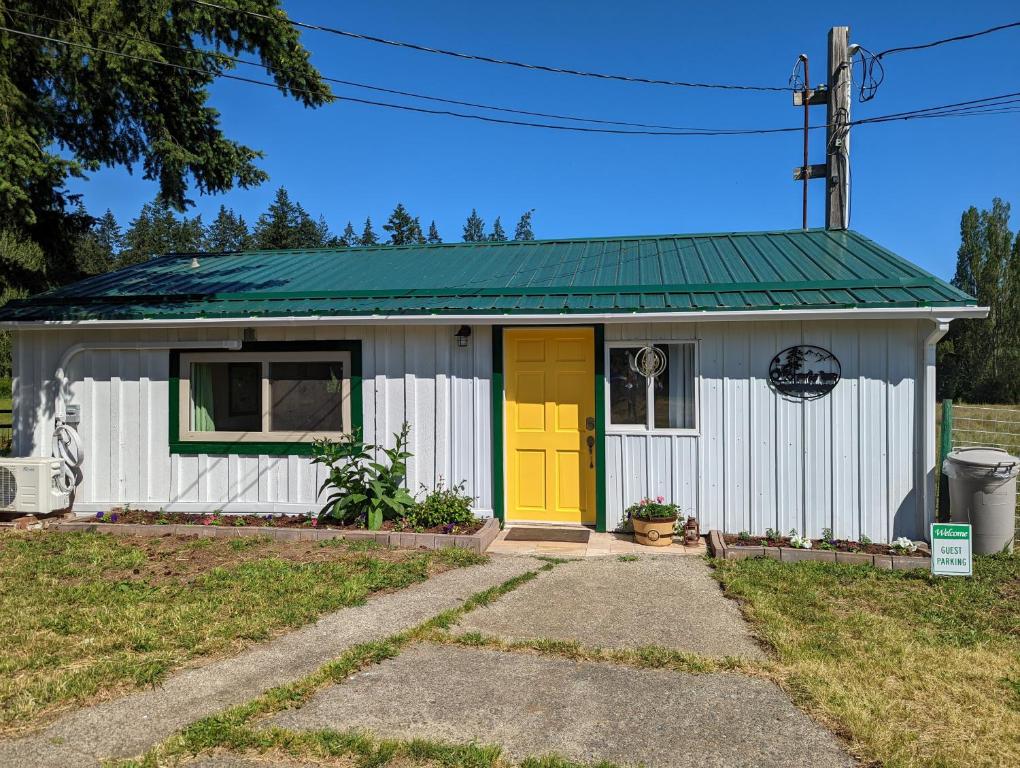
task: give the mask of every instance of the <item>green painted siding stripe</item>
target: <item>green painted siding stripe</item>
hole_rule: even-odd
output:
[[[505,523],[504,458],[504,420],[503,403],[504,391],[503,368],[503,328],[495,325],[492,330],[492,361],[491,394],[492,423],[491,434],[493,514],[501,523]]]

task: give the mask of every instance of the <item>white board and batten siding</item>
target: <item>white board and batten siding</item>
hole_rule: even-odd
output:
[[[697,340],[699,382],[698,435],[606,432],[607,528],[614,529],[627,506],[645,496],[663,496],[699,518],[702,527],[762,533],[769,527],[785,532],[792,528],[817,538],[827,526],[838,536],[886,541],[898,535],[924,538],[924,514],[920,491],[926,475],[920,438],[923,323],[908,321],[614,323],[605,325],[606,341]],[[136,351],[89,351],[78,354],[68,370],[74,402],[82,407],[81,433],[88,454],[75,509],[96,511],[118,504],[192,511],[298,512],[317,509],[316,491],[325,475],[304,456],[170,455],[168,448],[168,351],[140,349]],[[258,329],[259,341],[361,339],[365,439],[389,443],[405,419],[412,425],[408,482],[410,489],[464,481],[479,514],[492,514],[491,437],[491,330],[476,324],[468,348],[457,348],[453,336],[456,326],[327,326]],[[82,341],[195,341],[237,338],[239,329],[112,331],[69,329],[15,333],[15,456],[49,455],[54,408],[54,371],[64,350]],[[768,385],[768,364],[778,351],[802,342],[830,349],[842,364],[842,379],[831,394],[810,403],[781,397]]]
[[[85,449],[84,480],[77,493],[75,510],[96,512],[124,502],[139,508],[191,511],[300,512],[318,510],[317,492],[326,473],[305,456],[171,455],[169,451],[168,385],[170,356],[166,349],[144,350],[145,342],[221,340],[239,338],[240,328],[134,331],[92,331],[70,330],[20,331],[15,336],[15,456],[50,454],[55,392],[54,375],[63,351],[79,342],[139,341],[139,350],[92,350],[75,356],[66,373],[71,383],[72,402],[81,405],[82,421],[79,430]],[[317,340],[361,340],[364,439],[389,445],[405,420],[411,424],[408,488],[434,487],[441,477],[447,485],[464,481],[479,514],[491,515],[491,331],[477,326],[468,347],[458,348],[453,336],[456,326],[330,326],[296,329],[259,328],[258,341]]]
[[[830,527],[836,536],[887,541],[899,535],[925,538],[925,516],[921,491],[926,472],[922,464],[920,416],[923,412],[921,324],[911,321],[633,323],[606,326],[606,341],[696,340],[700,378],[698,435],[616,432],[606,428],[607,525],[610,530],[621,521],[625,507],[644,497],[663,496],[699,519],[701,527],[762,534],[768,528],[817,536]],[[811,344],[831,350],[842,364],[842,378],[830,395],[808,402],[780,396],[769,386],[768,367],[774,355],[795,344]]]

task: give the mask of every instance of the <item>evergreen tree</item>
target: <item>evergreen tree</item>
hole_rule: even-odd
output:
[[[480,242],[485,240],[484,229],[484,222],[477,213],[476,209],[473,208],[463,228],[463,242]]]
[[[361,246],[373,246],[379,243],[378,237],[372,226],[371,218],[367,216],[363,230],[358,243]]]
[[[387,222],[383,225],[383,229],[390,233],[390,245],[405,245],[417,243],[420,233],[420,226],[415,219],[411,217],[403,204],[398,202]]]
[[[124,265],[140,263],[160,254],[193,252],[201,250],[204,232],[200,216],[190,219],[186,217],[177,217],[166,201],[158,199],[143,206],[137,218],[132,221],[124,237],[125,247],[120,255],[119,264]]]
[[[216,217],[206,230],[203,245],[204,250],[212,252],[227,252],[244,250],[251,247],[251,236],[246,223],[241,215],[236,214],[232,210],[221,204]]]
[[[494,222],[492,231],[488,238],[491,242],[502,242],[508,240],[505,231],[502,226],[501,221],[499,216],[497,216]]]
[[[114,216],[109,209],[100,219],[91,219],[79,203],[78,214],[91,222],[90,227],[77,237],[74,247],[74,258],[79,272],[84,275],[93,275],[102,274],[116,268],[119,254],[123,246],[123,237]]]
[[[339,247],[356,247],[361,243],[350,221],[348,221],[344,230],[339,239]]]
[[[531,209],[522,214],[515,228],[514,240],[519,241],[527,241],[536,239],[532,227],[532,217],[535,209]]]
[[[258,218],[253,237],[255,246],[260,249],[298,249],[324,247],[329,237],[328,226],[323,218],[314,221],[300,204],[292,201],[285,188],[279,187],[267,211]]]
[[[158,183],[159,196],[179,211],[189,204],[189,184],[210,195],[258,185],[268,177],[257,165],[261,153],[225,135],[220,115],[210,103],[213,82],[230,64],[198,51],[223,50],[231,54],[250,53],[274,72],[278,90],[311,108],[333,100],[328,87],[310,63],[308,51],[300,45],[300,31],[286,23],[279,0],[263,0],[256,5],[269,15],[258,19],[190,3],[116,2],[109,0],[7,0],[4,10],[36,13],[29,26],[39,39],[0,31],[0,100],[3,116],[3,139],[0,143],[0,230],[6,230],[19,242],[32,241],[42,249],[43,260],[30,269],[23,264],[4,274],[4,286],[34,292],[77,279],[75,249],[79,237],[92,227],[75,210],[76,199],[67,188],[69,179],[104,165],[143,167],[145,177]],[[113,53],[54,44],[42,38],[73,39]],[[145,39],[154,55],[140,57],[136,38]],[[73,32],[65,20],[72,19],[80,26]],[[99,34],[100,29],[116,31],[117,35]]]
[[[432,244],[437,244],[443,242],[434,220],[431,221],[427,237],[427,243]]]
[[[938,388],[940,397],[952,397],[971,402],[994,402],[1009,401],[1018,387],[1011,375],[1020,340],[1014,321],[1015,308],[1011,286],[1020,280],[1013,273],[1015,245],[1009,226],[1010,205],[995,197],[990,210],[968,209],[961,218],[961,245],[958,251],[954,285],[977,299],[978,305],[990,307],[989,317],[984,320],[955,320],[938,350]]]
[[[412,233],[413,243],[420,245],[425,244],[427,241],[422,229],[419,217],[415,217],[413,222]]]

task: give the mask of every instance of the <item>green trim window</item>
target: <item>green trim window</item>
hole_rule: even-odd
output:
[[[173,453],[308,454],[315,438],[336,438],[361,427],[361,342],[299,342],[286,344],[248,343],[240,351],[226,352],[221,350],[174,352],[171,357],[170,448]]]

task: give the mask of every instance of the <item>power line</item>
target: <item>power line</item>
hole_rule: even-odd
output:
[[[894,47],[874,54],[862,46],[858,46],[862,69],[862,74],[859,99],[862,103],[874,98],[885,77],[885,72],[882,59],[887,56],[899,53],[923,50],[951,43],[972,39],[1002,31],[1020,27],[1020,21],[1015,21],[976,32],[958,35],[915,45]]]
[[[472,114],[363,99],[350,96],[337,96],[337,100],[366,105],[412,112],[461,118],[491,123],[572,132],[618,135],[679,137],[684,136],[719,136],[760,135],[800,131],[802,128],[734,129],[691,129],[671,131],[657,130],[628,130],[559,125],[527,121],[512,120]],[[0,31],[86,50],[195,73],[206,76],[219,77],[271,88],[275,90],[282,90],[276,84],[242,76],[169,62],[65,40],[48,36],[0,26]],[[286,90],[296,93],[305,93],[322,97],[334,98],[332,94],[288,85]]]
[[[728,136],[759,135],[800,132],[804,127],[749,129],[693,129],[680,131],[624,130],[578,126],[567,126],[506,119],[368,100],[344,96],[335,98],[342,101],[412,112],[468,119],[491,123],[574,132],[620,135],[677,137],[690,136]],[[0,26],[0,31],[53,43],[198,74],[208,77],[220,77],[279,90],[276,84],[251,78],[106,49],[21,30]],[[989,107],[999,106],[994,101],[1020,95],[1020,91],[1008,94],[867,118],[847,123],[851,126],[900,120],[954,116],[960,116],[974,105]],[[295,87],[287,87],[290,91],[333,98],[331,94]],[[817,130],[827,126],[814,125],[809,130]],[[212,54],[210,52],[194,51],[198,53]]]
[[[566,121],[674,131],[704,130],[697,128],[604,119],[525,110],[435,96],[352,81],[328,76],[320,75],[322,81],[363,89],[435,102],[486,110]],[[127,40],[146,43],[167,49],[206,55],[215,59],[259,68],[269,73],[273,72],[269,66],[260,62],[247,60],[218,51],[210,51],[165,43],[138,36],[103,29],[96,26],[70,19],[60,19],[40,14],[12,9],[4,9],[5,13],[91,30],[100,34]],[[731,129],[716,129],[722,131]]]
[[[286,23],[299,28],[328,33],[354,39],[461,59],[510,66],[524,69],[607,80],[678,87],[761,92],[789,92],[790,87],[782,87],[681,81],[587,71],[529,63],[437,48],[409,42],[394,40],[313,23],[298,21],[285,16],[280,17],[240,8],[234,8],[203,0],[188,0],[193,4],[229,12],[238,13],[278,23]]]
[[[947,44],[971,39],[1014,28],[1020,27],[1020,20],[1008,23],[976,32],[963,34],[919,44],[908,46],[903,46],[887,49],[875,55],[878,60],[892,54],[927,49]]]

